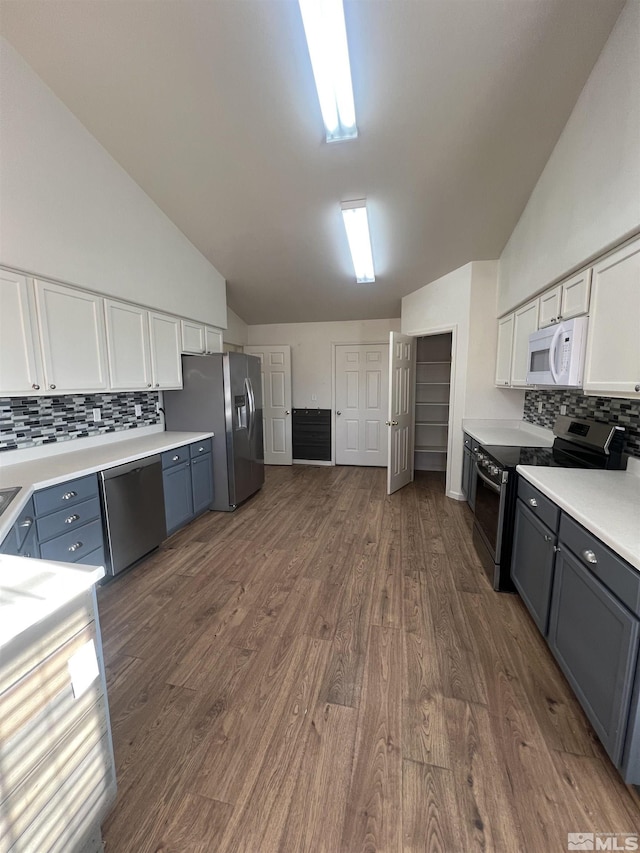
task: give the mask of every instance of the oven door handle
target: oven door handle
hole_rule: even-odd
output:
[[[476,474],[494,491],[498,494],[501,494],[501,486],[497,485],[483,474],[479,469],[477,461],[475,465]]]

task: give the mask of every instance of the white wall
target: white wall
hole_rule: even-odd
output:
[[[229,308],[227,308],[227,328],[223,336],[224,343],[228,344],[232,344],[236,346],[243,346],[248,344],[248,325],[238,315]]]
[[[224,279],[95,139],[4,39],[0,39],[0,237],[0,263],[6,266],[60,280],[219,326],[226,327],[226,295]]]
[[[270,345],[287,344],[291,346],[292,373],[292,405],[297,408],[309,407],[332,408],[332,343],[388,343],[390,331],[400,331],[400,319],[379,320],[256,325],[248,326],[248,344],[253,345]],[[317,400],[310,399],[315,393]]]
[[[503,314],[640,228],[640,2],[628,0],[589,78],[521,216],[500,258],[498,313]]]
[[[446,491],[449,496],[461,498],[463,441],[462,418],[491,418],[518,419],[522,417],[524,394],[518,391],[499,389],[494,386],[496,343],[497,333],[495,315],[497,277],[497,261],[472,262],[402,298],[402,333],[420,335],[453,329],[454,343],[450,405],[449,455],[447,467]]]

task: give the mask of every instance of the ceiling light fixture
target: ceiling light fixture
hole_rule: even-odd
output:
[[[375,282],[375,277],[366,204],[365,199],[343,202],[341,206],[348,241],[356,276],[356,282],[361,283]]]
[[[343,5],[342,0],[298,0],[300,8],[316,86],[328,142],[357,138],[357,130]]]

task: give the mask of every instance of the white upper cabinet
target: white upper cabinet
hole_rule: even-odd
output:
[[[150,354],[148,310],[132,305],[105,299],[105,311],[110,387],[114,390],[144,390],[152,388],[151,358]]]
[[[205,352],[205,328],[204,324],[200,324],[192,321],[181,320],[182,334],[182,353],[201,354]]]
[[[640,398],[640,238],[609,256],[593,268],[590,316],[587,343],[586,361],[583,387],[586,393],[623,397]]]
[[[510,386],[511,382],[511,362],[513,338],[514,320],[514,315],[511,314],[498,320],[498,335],[496,365],[495,384],[499,386]]]
[[[30,283],[24,276],[0,269],[0,396],[31,395],[41,392],[43,381],[41,357],[35,324],[35,309],[33,304]]]
[[[150,345],[153,383],[153,387],[159,390],[163,389],[182,388],[181,339],[181,321],[177,318],[155,312],[149,312]]]
[[[35,280],[35,290],[44,368],[45,393],[54,391],[58,394],[107,390],[109,386],[103,299],[97,295],[53,283]]]
[[[530,334],[538,330],[539,299],[535,299],[518,309],[514,313],[513,341],[511,367],[511,387],[523,387],[527,384],[526,380],[528,368],[529,338]]]
[[[592,269],[590,268],[574,276],[562,283],[544,292],[540,297],[539,329],[558,322],[588,313],[589,309],[590,288]]]
[[[208,354],[219,353],[223,352],[224,345],[223,344],[223,334],[221,330],[207,326],[205,329],[205,353]]]

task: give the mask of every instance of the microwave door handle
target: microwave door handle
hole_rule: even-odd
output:
[[[558,384],[559,377],[555,362],[556,362],[557,348],[558,341],[564,330],[561,324],[555,331],[550,345],[549,358],[549,365],[552,378],[555,384]]]

